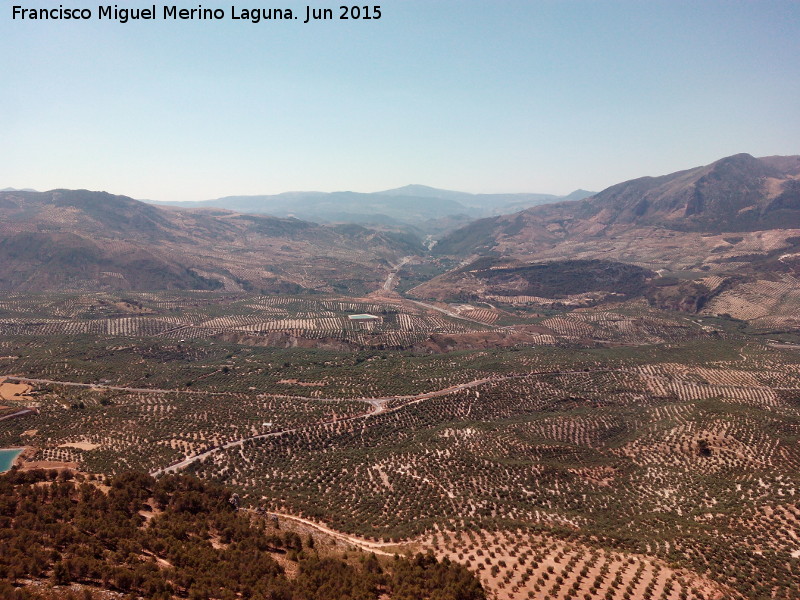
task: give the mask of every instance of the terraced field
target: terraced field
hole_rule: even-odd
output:
[[[123,297],[101,294],[52,296],[45,299],[36,294],[9,294],[0,301],[0,335],[53,336],[83,334],[126,337],[156,337],[168,340],[214,339],[289,346],[300,344],[317,345],[324,343],[345,347],[404,348],[424,339],[431,333],[456,334],[488,329],[479,322],[452,318],[439,312],[426,310],[406,301],[356,301],[347,298],[255,296],[197,292],[177,294],[130,293]],[[356,314],[371,314],[378,318],[371,321],[359,321],[348,318]]]
[[[434,536],[432,543],[442,554],[452,560],[464,563],[478,572],[486,588],[495,590],[495,598],[505,599],[549,597],[555,599],[578,598],[610,598],[622,597],[650,599],[711,598],[724,596],[728,591],[706,578],[669,566],[662,561],[645,556],[598,549],[572,542],[566,542],[541,534],[517,529],[491,532],[467,530],[456,534],[448,533]]]
[[[784,328],[796,328],[800,326],[800,318],[797,313],[800,308],[800,280],[790,275],[786,275],[778,281],[761,280],[739,286],[736,290],[723,292],[704,310],[704,314],[728,314],[734,318],[751,322],[754,327],[766,330],[772,330]]]
[[[185,471],[235,487],[246,505],[301,516],[348,535],[409,548],[431,548],[476,570],[496,598],[607,599],[800,598],[800,352],[712,322],[653,310],[640,302],[539,313],[465,304],[432,306],[371,298],[281,297],[212,293],[101,295],[6,296],[0,307],[0,376],[32,388],[3,400],[5,415],[27,407],[35,411],[0,421],[0,446],[28,446],[28,460],[74,463],[84,470],[108,474],[131,469],[157,471],[201,454],[203,458],[181,466]],[[434,336],[473,336],[513,336],[514,344],[444,353],[423,352],[424,342]],[[414,343],[374,344],[374,338],[405,335]],[[363,327],[347,317],[361,312],[381,318]]]

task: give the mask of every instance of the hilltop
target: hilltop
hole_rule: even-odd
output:
[[[800,156],[754,158],[740,153],[708,165],[657,177],[644,177],[614,185],[586,199],[534,207],[512,214],[478,220],[445,236],[432,249],[433,255],[458,260],[468,265],[436,276],[408,291],[412,296],[448,301],[463,299],[551,304],[564,299],[578,305],[638,296],[657,308],[732,317],[753,322],[766,329],[798,326],[796,314],[800,265]],[[627,286],[621,296],[601,286],[569,299],[564,290],[592,284],[595,275],[574,270],[569,261],[612,261],[618,274],[625,264],[652,272],[648,279],[637,279],[637,290]],[[523,271],[543,273],[543,263],[550,263],[549,272],[556,272],[564,289],[535,294]],[[502,262],[491,271],[482,271],[480,257],[491,257]],[[517,274],[501,281],[499,267]]]

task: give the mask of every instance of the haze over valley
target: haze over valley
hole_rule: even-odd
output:
[[[592,192],[577,190],[565,197],[533,193],[503,194],[474,194],[438,189],[420,185],[408,185],[401,188],[368,194],[349,192],[291,192],[270,196],[234,196],[198,202],[153,202],[158,205],[167,205],[181,208],[192,207],[220,208],[254,214],[267,214],[280,217],[294,217],[321,223],[344,222],[375,226],[386,226],[400,228],[427,235],[440,235],[479,217],[513,212],[520,209],[561,200],[576,200],[591,196]]]

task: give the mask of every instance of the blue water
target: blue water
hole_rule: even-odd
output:
[[[15,459],[22,451],[22,449],[0,449],[0,472],[4,472],[10,469],[12,464]]]

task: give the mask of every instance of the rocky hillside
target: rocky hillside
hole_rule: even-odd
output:
[[[440,255],[485,254],[506,249],[510,246],[540,250],[568,239],[593,239],[616,234],[629,227],[651,227],[671,231],[704,233],[747,232],[775,229],[800,228],[800,156],[755,158],[747,154],[738,154],[705,166],[658,177],[643,177],[615,185],[587,199],[574,202],[564,202],[531,208],[518,213],[480,220],[454,232],[439,242],[434,251]]]
[[[710,165],[659,177],[646,177],[615,185],[594,196],[592,200],[582,204],[577,214],[604,224],[623,223],[646,225],[660,225],[679,230],[708,231],[747,231],[800,226],[800,157],[772,157],[757,159],[748,154],[738,154],[718,161]]]
[[[541,283],[557,272],[559,281],[593,283],[591,269],[578,275],[569,264],[591,265],[595,261],[611,261],[639,267],[658,274],[636,290],[625,289],[624,297],[644,296],[651,305],[667,310],[726,315],[758,323],[766,329],[796,326],[800,247],[800,156],[755,158],[741,153],[709,165],[658,177],[645,177],[617,184],[587,199],[537,207],[512,214],[475,221],[443,238],[433,249],[433,253],[448,260],[482,257],[515,265],[513,269],[476,270],[474,264],[438,276],[410,290],[419,297],[445,300],[478,298],[490,301],[542,302],[559,300],[564,294],[542,294]],[[574,305],[618,299],[619,295],[598,296],[599,288],[589,296],[578,294],[568,300]],[[543,261],[550,261],[551,267],[540,266]],[[522,278],[520,268],[529,274]]]
[[[220,289],[262,291],[300,291],[304,289],[366,293],[380,287],[390,265],[396,263],[402,256],[423,251],[418,239],[408,235],[376,231],[358,226],[321,226],[295,219],[243,214],[220,210],[172,210],[155,207],[124,196],[81,190],[56,190],[48,192],[0,191],[0,290],[38,291],[100,289]]]

